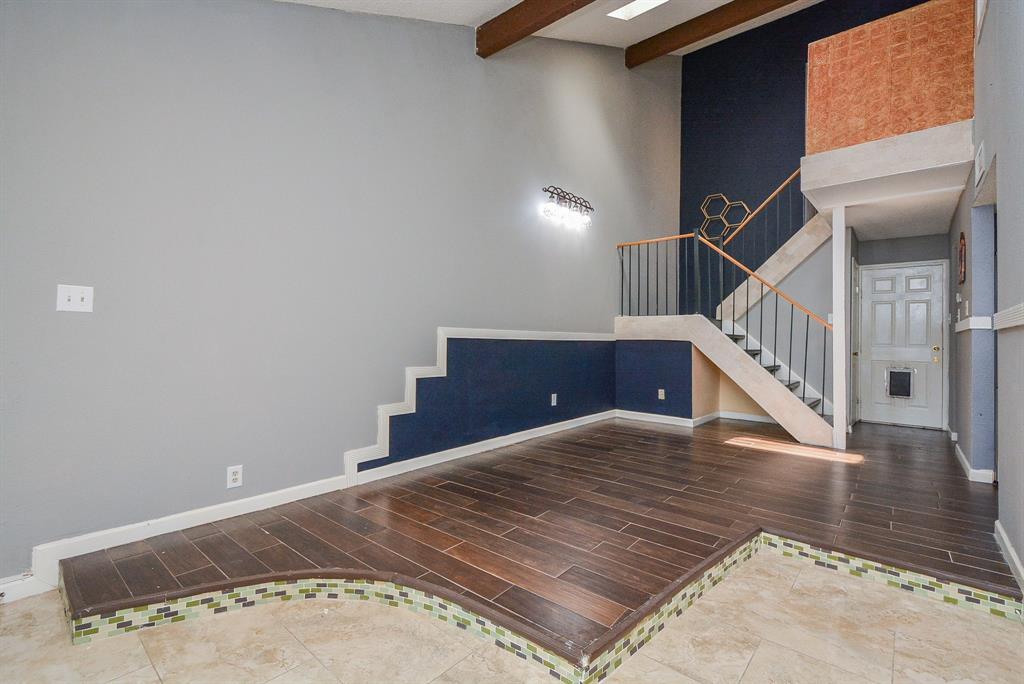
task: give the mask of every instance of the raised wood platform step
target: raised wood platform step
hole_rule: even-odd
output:
[[[757,527],[768,527],[869,558],[1013,596],[1021,595],[991,533],[996,515],[995,489],[966,479],[941,432],[861,425],[852,437],[850,451],[864,455],[860,464],[784,452],[793,442],[776,426],[720,420],[692,429],[613,419],[385,480],[61,561],[70,615],[78,618],[245,583],[311,573],[398,574],[460,596],[488,618],[524,634],[552,651],[575,659],[644,616],[643,604]],[[726,443],[740,436],[768,439],[784,451],[762,451]]]

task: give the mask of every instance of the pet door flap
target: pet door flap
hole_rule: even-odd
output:
[[[912,395],[912,385],[913,369],[905,368],[891,368],[887,369],[888,375],[887,379],[888,393],[889,397],[910,398]]]

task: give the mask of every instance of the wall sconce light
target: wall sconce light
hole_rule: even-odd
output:
[[[570,229],[580,231],[590,226],[592,221],[590,216],[594,211],[593,206],[586,200],[556,186],[547,186],[541,190],[548,195],[548,199],[540,206],[540,212],[543,217],[555,223]]]

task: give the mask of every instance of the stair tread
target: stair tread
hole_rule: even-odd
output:
[[[793,390],[799,387],[801,383],[799,382],[801,381],[793,381],[788,383],[784,383],[787,388],[791,390]]]
[[[772,364],[774,365],[763,366],[764,369],[772,373],[774,373],[781,369],[781,365],[777,364]]]

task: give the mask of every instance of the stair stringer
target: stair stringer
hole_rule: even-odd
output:
[[[761,265],[755,272],[766,281],[776,286],[813,254],[831,237],[832,229],[828,220],[820,212],[812,218]],[[720,321],[744,316],[749,308],[757,304],[761,298],[761,283],[755,280],[751,281],[749,291],[746,285],[750,277],[739,284],[723,301],[716,309],[716,316]]]
[[[828,447],[832,447],[832,426],[805,404],[709,320],[702,315],[682,315],[678,316],[620,316],[615,319],[615,340],[674,340],[691,342],[703,354],[742,389],[795,439],[801,443]]]

